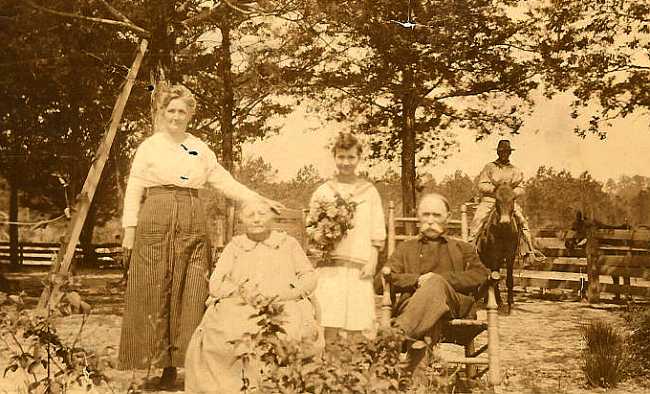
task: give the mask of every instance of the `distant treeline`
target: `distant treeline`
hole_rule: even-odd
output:
[[[587,171],[575,177],[567,171],[541,166],[534,176],[525,180],[525,194],[520,202],[533,227],[550,227],[567,228],[572,222],[578,210],[603,222],[615,224],[628,223],[632,225],[650,224],[650,177],[640,176],[621,176],[616,180],[612,179],[602,182],[595,179]],[[244,162],[239,171],[238,176],[241,181],[270,197],[281,201],[293,209],[307,206],[311,193],[323,180],[315,167],[310,165],[299,170],[297,176],[290,180],[280,182],[276,180],[277,171],[259,158]],[[453,209],[458,212],[463,203],[473,201],[477,194],[475,180],[460,170],[439,180],[423,176],[418,188],[420,192],[433,191],[441,193],[449,198]],[[391,200],[395,202],[398,210],[401,210],[401,194],[399,174],[389,170],[383,177],[373,179],[383,199],[385,206]]]
[[[550,167],[540,167],[535,175],[525,180],[525,194],[520,202],[533,228],[545,227],[568,228],[575,217],[576,211],[581,210],[589,217],[611,224],[628,223],[632,225],[650,224],[650,177],[638,176],[622,176],[616,180],[610,179],[604,182],[596,180],[587,172],[574,176],[567,171],[554,169]],[[292,179],[284,181],[277,180],[277,170],[260,158],[246,160],[237,168],[236,176],[239,180],[264,195],[282,202],[289,208],[300,209],[306,207],[315,188],[324,181],[318,170],[312,165],[302,167]],[[434,179],[429,176],[423,176],[418,186],[419,192],[436,191],[448,197],[457,217],[462,203],[473,201],[476,195],[475,179],[460,171],[439,180]],[[120,227],[119,202],[115,200],[116,206],[105,212],[111,212],[111,216],[101,217],[94,230],[93,242],[119,242]],[[371,178],[377,187],[386,206],[390,200],[395,201],[397,209],[401,212],[400,175],[390,170],[379,178]],[[26,241],[56,242],[67,222],[60,222],[43,232],[31,231],[26,227],[21,228],[21,240]],[[208,211],[212,223],[217,223],[224,216],[223,197],[214,192],[207,191],[202,194],[208,205]],[[30,216],[32,220],[45,218],[57,215],[55,211],[45,213],[37,207],[30,207],[30,199],[20,199],[22,218],[27,208],[31,208]],[[5,184],[0,181],[0,211],[8,212],[8,191]],[[7,233],[7,225],[0,225],[0,236]]]

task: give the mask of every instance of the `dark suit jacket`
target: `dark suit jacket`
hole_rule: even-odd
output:
[[[445,261],[436,262],[432,271],[430,262],[423,262],[420,256],[422,237],[406,241],[398,245],[397,249],[389,259],[388,263],[391,269],[391,283],[395,292],[401,293],[400,298],[396,305],[398,310],[400,305],[414,293],[417,288],[417,281],[420,275],[429,272],[433,272],[440,275],[458,292],[466,295],[470,294],[488,279],[490,272],[480,261],[474,245],[452,237],[442,236],[440,242],[438,256]]]

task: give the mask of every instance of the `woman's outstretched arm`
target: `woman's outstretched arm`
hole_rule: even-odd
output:
[[[224,168],[218,163],[215,153],[210,150],[209,167],[207,181],[210,185],[224,194],[227,198],[241,202],[248,200],[259,199],[267,202],[275,212],[280,212],[278,211],[286,208],[283,205],[260,195],[239,182]]]

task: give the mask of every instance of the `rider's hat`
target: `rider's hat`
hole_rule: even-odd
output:
[[[501,140],[498,142],[497,149],[495,150],[499,151],[501,150],[514,151],[515,149],[511,147],[510,140]]]

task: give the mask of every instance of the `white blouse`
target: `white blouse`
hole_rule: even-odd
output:
[[[169,185],[196,189],[203,188],[208,183],[231,199],[240,200],[259,198],[259,195],[238,182],[217,161],[215,153],[200,139],[190,134],[186,134],[186,138],[180,143],[174,141],[164,132],[158,132],[145,139],[137,149],[132,165],[125,193],[122,227],[136,226],[141,199],[145,188],[154,186]]]

